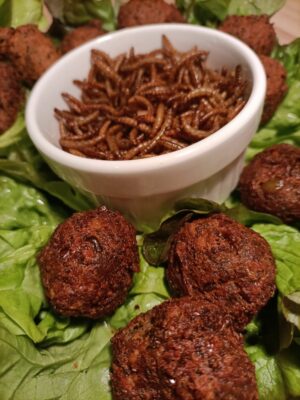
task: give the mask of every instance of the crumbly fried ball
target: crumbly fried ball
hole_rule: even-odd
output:
[[[264,124],[270,120],[275,112],[278,106],[283,99],[288,89],[286,82],[286,71],[284,67],[278,60],[262,55],[261,54],[260,58],[265,70],[267,78],[267,88],[266,95],[261,123]]]
[[[24,102],[24,93],[21,85],[19,81],[15,70],[12,65],[2,61],[0,61],[0,134],[6,131],[14,122]]]
[[[162,0],[130,0],[129,2],[121,6],[119,11],[118,20],[118,29],[135,26],[142,25],[160,23],[167,23],[176,22],[181,23],[185,22],[183,17],[177,8],[173,5],[169,4]]]
[[[62,41],[61,45],[61,49],[62,53],[66,53],[71,50],[87,42],[88,41],[98,37],[106,33],[102,28],[101,21],[97,20],[92,20],[87,24],[74,29],[65,35]]]
[[[139,270],[137,246],[134,229],[119,212],[108,210],[105,206],[94,210],[77,213],[58,226],[49,242],[39,255],[38,260],[46,296],[55,311],[64,316],[87,317],[95,319],[111,314],[114,310],[124,302],[131,286],[133,273]]]
[[[228,17],[223,21],[219,27],[221,31],[228,33],[236,37],[246,43],[250,47],[258,54],[270,55],[271,52],[277,41],[275,31],[272,24],[271,24],[267,15],[261,15],[239,16],[233,15]]]
[[[255,156],[248,166],[246,166],[240,178],[239,187],[242,202],[250,208],[254,210],[270,213],[277,216],[287,223],[295,222],[300,220],[300,148],[287,144],[279,144],[270,147]]]
[[[111,377],[113,396],[114,400],[192,400],[196,399],[213,400],[231,399],[246,400],[254,400],[258,399],[254,368],[243,349],[242,337],[233,330],[230,324],[230,319],[227,313],[223,311],[221,302],[215,304],[203,299],[187,297],[168,301],[137,317],[115,335],[112,340],[113,359]]]
[[[174,237],[170,250],[166,275],[170,288],[176,296],[195,295],[204,292],[209,292],[218,288],[228,294],[226,302],[236,300],[235,313],[239,310],[242,317],[242,322],[249,322],[256,313],[264,306],[275,291],[275,264],[269,245],[264,238],[257,233],[223,214],[215,214],[205,218],[201,218],[185,224]]]
[[[8,51],[8,44],[9,40],[13,34],[14,33],[14,29],[6,27],[0,27],[0,60],[7,59]]]
[[[31,86],[59,57],[59,54],[51,40],[34,25],[29,24],[18,27],[8,41],[9,57],[10,60],[16,69],[22,81]]]

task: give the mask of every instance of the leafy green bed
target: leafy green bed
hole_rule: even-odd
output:
[[[56,317],[48,306],[42,290],[36,256],[57,225],[75,210],[82,210],[95,206],[92,202],[60,180],[50,171],[29,140],[24,123],[24,117],[21,113],[14,125],[0,137],[0,363],[0,400],[70,400],[77,399],[86,400],[111,399],[109,380],[109,369],[111,361],[110,339],[117,329],[124,326],[137,314],[149,310],[170,296],[165,285],[163,268],[150,266],[140,254],[141,271],[134,276],[134,283],[127,300],[112,316],[104,321],[95,322]],[[280,224],[277,220],[258,213],[251,213],[241,206],[236,198],[232,198],[226,204],[234,208],[228,211],[232,216],[256,230],[270,243],[276,261],[278,294],[258,316],[248,325],[245,337],[245,347],[256,368],[260,399],[282,400],[300,396],[300,234],[298,228]],[[272,55],[284,63],[288,71],[289,92],[271,121],[258,131],[247,152],[247,159],[272,144],[284,142],[300,146],[300,38],[287,46],[277,46]],[[200,9],[214,3],[215,10],[210,9],[205,23],[210,24],[226,15],[219,16],[219,11],[242,2],[220,0],[211,2],[199,1],[177,1],[193,22],[204,22],[196,18]],[[283,1],[266,1],[260,3],[272,5],[272,13]],[[199,212],[205,212],[203,202],[189,206]],[[0,1],[0,11],[16,2]],[[105,14],[113,26],[113,21],[110,12]],[[143,235],[137,239],[141,250]],[[13,24],[7,16],[5,24]],[[91,1],[95,7],[102,2]],[[245,8],[240,8],[241,13],[246,13]],[[255,1],[247,2],[252,7]]]

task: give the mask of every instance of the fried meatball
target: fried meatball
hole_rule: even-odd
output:
[[[267,78],[267,88],[264,106],[263,113],[261,120],[261,123],[264,124],[269,121],[272,117],[278,106],[283,99],[288,89],[286,82],[286,71],[283,65],[279,61],[263,55],[261,55],[260,58],[265,70]]]
[[[0,124],[0,134],[6,131],[14,122],[24,102],[24,92],[21,85],[19,81],[15,70],[12,65],[0,61]]]
[[[102,28],[102,23],[98,20],[91,20],[88,24],[78,27],[66,34],[62,41],[60,49],[62,53],[66,53],[71,50],[87,42],[88,41],[98,37],[106,33]]]
[[[119,212],[108,210],[105,206],[94,210],[77,213],[58,226],[49,242],[38,256],[38,262],[40,266],[42,281],[46,296],[55,311],[64,316],[87,317],[95,319],[111,314],[114,310],[124,302],[132,283],[133,273],[139,270],[137,246],[134,229]]]
[[[38,28],[34,25],[29,24],[18,27],[8,41],[9,54],[8,55],[10,60],[16,69],[22,81],[31,86],[59,57],[59,53],[56,49],[50,38],[38,30]]]
[[[129,2],[121,6],[119,11],[118,20],[118,27],[119,29],[123,28],[149,24],[178,22],[179,23],[185,22],[184,18],[179,11],[174,5],[168,4],[162,0],[130,0]]]
[[[169,251],[166,275],[170,287],[175,296],[196,295],[203,292],[208,292],[217,288],[223,288],[224,293],[228,293],[227,302],[231,298],[236,299],[236,312],[240,309],[243,321],[249,322],[252,318],[267,302],[274,293],[275,289],[275,265],[269,244],[257,233],[223,214],[215,214],[205,218],[201,218],[185,224],[174,237]]]
[[[277,41],[276,34],[272,24],[271,24],[267,15],[261,15],[239,16],[233,15],[228,17],[223,21],[219,27],[220,30],[236,37],[246,43],[250,47],[258,54],[270,55],[271,52]]]
[[[112,340],[113,359],[111,377],[113,396],[114,400],[192,400],[196,399],[219,400],[226,399],[253,400],[258,399],[254,368],[244,351],[242,337],[231,328],[229,315],[220,308],[220,304],[215,304],[199,298],[189,297],[167,301],[147,312],[137,317],[115,335]]]
[[[287,144],[279,144],[270,147],[255,156],[248,166],[245,167],[240,178],[239,187],[242,202],[250,208],[254,210],[270,213],[277,216],[287,223],[295,222],[300,220],[300,148]]]

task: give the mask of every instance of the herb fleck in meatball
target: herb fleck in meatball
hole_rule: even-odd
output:
[[[124,302],[132,283],[133,273],[139,270],[137,246],[134,229],[119,212],[108,210],[105,206],[94,210],[76,213],[58,227],[49,242],[39,255],[38,260],[46,296],[55,311],[64,316],[87,317],[95,319],[111,314],[114,310]]]
[[[263,55],[261,55],[260,58],[265,70],[267,78],[267,88],[266,95],[261,123],[263,124],[267,122],[271,119],[277,108],[283,99],[288,89],[286,82],[286,71],[283,65],[279,61]]]
[[[22,81],[31,86],[59,57],[59,54],[50,38],[38,30],[38,28],[34,25],[29,24],[18,27],[10,37],[8,41],[8,57],[16,69]]]
[[[300,220],[300,149],[294,146],[287,144],[279,144],[270,147],[255,156],[249,165],[245,167],[240,179],[239,186],[242,202],[250,208],[254,210],[265,212],[275,215],[282,219],[284,222],[289,223]]]
[[[271,52],[277,41],[275,31],[272,24],[270,22],[268,16],[264,15],[256,16],[257,15],[243,16],[239,16],[233,15],[226,18],[220,26],[219,29],[234,36],[243,41],[257,53],[259,54],[270,55]]]
[[[112,340],[113,357],[111,377],[114,400],[192,400],[196,399],[213,400],[231,399],[246,400],[254,400],[258,399],[254,368],[243,349],[242,337],[231,328],[229,315],[219,306],[223,303],[215,304],[203,299],[189,297],[167,301],[148,312],[137,317],[115,335]]]
[[[14,122],[24,102],[24,93],[20,83],[17,76],[15,69],[10,64],[0,61],[0,134],[6,131]]]
[[[88,24],[78,27],[66,34],[62,41],[61,45],[61,49],[62,53],[66,53],[71,50],[87,42],[88,41],[98,37],[106,33],[102,28],[101,22],[98,20],[91,20]]]
[[[178,22],[179,23],[185,22],[183,17],[177,8],[173,5],[169,4],[162,0],[130,0],[129,2],[121,6],[118,17],[118,28],[123,28],[149,24]]]
[[[167,271],[167,280],[173,293],[178,296],[194,295],[215,290],[221,291],[225,302],[235,303],[234,312],[238,317],[239,326],[249,322],[258,311],[264,306],[275,291],[275,265],[271,250],[265,239],[257,233],[223,214],[215,214],[205,218],[201,218],[185,224],[174,237],[169,253]]]

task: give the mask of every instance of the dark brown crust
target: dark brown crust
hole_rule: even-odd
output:
[[[240,178],[239,187],[242,202],[250,208],[255,210],[269,213],[277,216],[287,223],[300,221],[300,149],[294,146],[286,144],[280,144],[272,146],[255,156],[249,165],[244,170]]]
[[[184,225],[175,236],[169,252],[169,260],[167,268],[167,280],[173,293],[178,296],[192,295],[217,290],[227,303],[233,305],[233,311],[237,318],[236,322],[239,329],[243,328],[252,318],[267,302],[274,293],[275,289],[275,266],[270,247],[262,236],[223,214],[215,214],[206,218],[201,218]]]
[[[271,52],[277,41],[275,31],[273,25],[271,24],[267,15],[262,15],[258,16],[254,15],[246,16],[238,16],[234,15],[226,18],[218,28],[222,31],[228,33],[238,38],[244,42],[250,47],[258,54],[270,55]]]
[[[102,28],[101,20],[92,20],[87,24],[74,29],[65,35],[60,46],[62,53],[66,53],[71,50],[85,43],[90,40],[94,39],[106,33]]]
[[[50,39],[45,34],[41,33],[35,25],[28,24],[18,27],[8,41],[8,57],[18,72],[20,79],[30,86],[59,58],[59,53]]]
[[[119,212],[110,211],[105,206],[94,210],[77,213],[58,226],[46,247],[42,251],[38,258],[42,280],[46,296],[55,311],[64,316],[87,317],[96,319],[110,314],[125,301],[132,282],[133,273],[139,270],[137,246],[134,229]]]
[[[260,58],[265,70],[267,78],[267,88],[266,95],[261,123],[264,124],[268,122],[271,119],[277,108],[283,99],[288,89],[286,82],[286,71],[284,67],[278,60],[262,55],[261,54]]]
[[[121,6],[118,16],[118,29],[135,26],[142,25],[160,23],[167,23],[176,22],[181,23],[185,22],[184,18],[179,11],[174,5],[168,4],[162,0],[130,0],[129,2]]]
[[[17,77],[17,74],[14,68],[10,65],[4,62],[0,62],[0,134],[6,131],[14,122],[25,100],[24,96],[24,92],[20,83]]]
[[[181,400],[208,399],[219,400],[226,399],[253,400],[258,399],[254,368],[244,351],[242,337],[233,330],[230,325],[230,318],[222,308],[222,301],[215,304],[203,299],[190,297],[166,301],[145,314],[138,316],[112,338],[113,352],[113,358],[111,378],[114,400]]]
[[[3,59],[7,59],[8,50],[9,48],[8,43],[14,32],[14,29],[12,28],[4,27],[0,27],[0,60]]]

